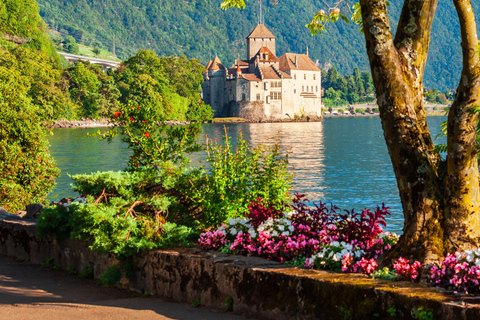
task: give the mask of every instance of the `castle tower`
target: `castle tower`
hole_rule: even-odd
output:
[[[256,27],[247,38],[247,60],[252,59],[262,47],[266,47],[276,56],[275,45],[275,41],[276,37],[267,29],[265,25],[259,23]]]
[[[217,55],[210,65],[208,70],[209,84],[210,93],[209,95],[210,101],[210,105],[214,111],[214,117],[220,117],[224,116],[224,112],[226,101],[226,94],[225,90],[226,84],[226,69],[223,65]]]

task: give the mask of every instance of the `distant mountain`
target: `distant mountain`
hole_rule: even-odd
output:
[[[221,0],[191,0],[187,1],[169,0],[64,0],[60,1],[38,0],[41,15],[50,28],[63,36],[72,35],[79,42],[89,45],[111,50],[115,47],[116,54],[124,59],[134,54],[140,49],[152,49],[160,55],[185,55],[190,58],[196,58],[205,63],[217,54],[225,65],[230,66],[236,58],[245,56],[245,38],[258,22],[258,1],[250,1],[245,10],[230,9],[226,11],[220,9]],[[351,74],[355,67],[369,71],[363,36],[353,24],[338,23],[329,27],[328,32],[316,37],[311,37],[305,26],[318,9],[325,8],[322,0],[279,0],[277,5],[272,5],[268,0],[263,2],[264,23],[277,37],[277,57],[286,52],[303,53],[308,45],[310,57],[322,64],[331,63],[343,74]],[[434,23],[429,59],[425,79],[425,86],[439,89],[456,88],[461,68],[460,34],[457,16],[451,1],[440,0]],[[403,0],[390,0],[389,12],[395,22],[399,16]],[[477,22],[480,22],[480,2],[472,1],[477,17]]]

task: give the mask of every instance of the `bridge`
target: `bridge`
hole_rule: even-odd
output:
[[[68,62],[75,62],[80,60],[84,61],[88,61],[93,64],[100,65],[102,66],[102,69],[116,69],[121,63],[121,62],[109,60],[100,59],[91,57],[76,55],[57,51],[58,54],[64,56]]]

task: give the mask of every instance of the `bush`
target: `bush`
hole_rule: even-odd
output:
[[[22,85],[22,77],[14,71],[0,66],[0,205],[13,212],[24,208],[26,204],[39,202],[43,201],[55,184],[55,179],[58,175],[59,170],[54,165],[54,161],[49,153],[45,130],[37,117],[39,110],[26,95],[28,91],[28,87]]]
[[[365,110],[361,108],[357,108],[356,110],[355,108],[355,113],[361,113],[361,114],[365,113]]]
[[[223,145],[215,141],[207,140],[207,161],[211,165],[198,188],[193,188],[191,197],[194,202],[198,203],[201,213],[201,218],[205,227],[217,226],[230,218],[245,216],[249,210],[249,206],[254,200],[261,198],[266,206],[270,206],[274,208],[282,208],[289,199],[289,193],[291,177],[287,170],[288,157],[281,157],[279,142],[270,145],[262,144],[255,147],[250,147],[241,134],[235,149],[234,150],[226,131],[223,137]]]
[[[337,113],[344,114],[344,110],[342,109],[338,109],[337,111],[339,112]]]
[[[372,108],[372,112],[377,113],[379,112],[379,108]]]

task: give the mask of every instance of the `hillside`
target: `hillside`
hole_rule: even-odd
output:
[[[65,36],[68,34],[74,36],[78,42],[91,46],[115,51],[118,57],[125,59],[134,54],[140,49],[151,49],[163,56],[184,54],[190,58],[194,57],[205,63],[217,54],[225,65],[231,65],[236,58],[245,56],[245,38],[258,22],[258,1],[250,1],[245,10],[230,9],[224,12],[220,8],[221,0],[194,0],[186,1],[158,0],[105,0],[101,1],[85,0],[70,0],[58,1],[38,0],[41,15],[50,28]],[[311,37],[305,25],[318,10],[325,7],[321,0],[279,0],[277,5],[271,5],[268,1],[264,1],[263,9],[265,24],[277,37],[277,56],[281,55],[285,52],[304,52],[307,45],[311,57],[322,64],[329,63],[337,67],[341,74],[351,74],[354,68],[358,67],[362,70],[369,70],[363,37],[356,26],[343,23],[332,25],[328,32],[321,36]],[[456,88],[461,65],[459,28],[455,11],[450,1],[440,0],[434,24],[429,61],[426,71],[425,86],[442,89]],[[394,20],[398,19],[403,0],[390,0],[390,14]],[[480,3],[475,1],[473,5],[477,13],[477,21],[480,21]]]

